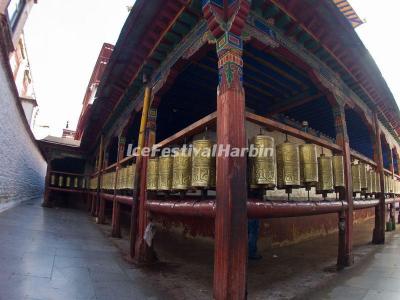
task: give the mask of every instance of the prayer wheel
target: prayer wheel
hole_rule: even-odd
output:
[[[388,185],[388,177],[385,173],[384,178],[384,193],[387,194],[389,190]]]
[[[66,187],[70,187],[71,183],[71,178],[68,176],[66,179]]]
[[[172,188],[172,173],[173,161],[173,157],[168,155],[163,155],[165,156],[160,156],[159,160],[158,171],[158,190],[163,191],[170,191]]]
[[[380,174],[377,172],[375,172],[375,181],[376,193],[381,193],[381,187],[380,178]]]
[[[332,158],[324,155],[325,154],[321,154],[318,158],[318,175],[319,179],[317,187],[317,193],[322,193],[326,198],[326,194],[334,191],[333,174],[333,167]]]
[[[298,188],[300,185],[299,155],[299,150],[297,145],[286,141],[276,147],[277,171],[277,184],[278,188],[282,189],[286,189],[287,192],[290,193],[292,188]]]
[[[334,187],[337,188],[345,187],[344,178],[344,163],[343,156],[341,155],[336,155],[332,156],[333,171]]]
[[[127,168],[126,166],[122,168],[120,172],[121,174],[120,189],[122,190],[126,189],[127,185],[126,183],[127,179],[126,176],[127,172]]]
[[[361,187],[360,168],[360,164],[352,164],[351,168],[352,170],[352,181],[353,193],[360,193],[361,191]]]
[[[191,177],[191,186],[195,188],[209,188],[215,186],[215,157],[212,156],[212,150],[213,144],[211,140],[201,139],[193,142],[192,164]]]
[[[181,149],[175,153],[173,157],[173,168],[172,185],[172,189],[177,191],[181,191],[189,189],[191,182],[191,157],[190,152],[186,149]]]
[[[81,184],[81,188],[84,189],[86,188],[86,178],[82,178]]]
[[[258,135],[254,137],[253,142],[255,149],[257,149],[255,157],[252,157],[253,163],[253,169],[252,171],[255,177],[253,182],[257,185],[262,188],[269,189],[274,189],[276,185],[276,166],[274,153],[275,146],[273,137],[262,135]]]
[[[363,163],[359,163],[360,173],[360,179],[361,189],[363,192],[367,190],[368,186],[367,181],[367,166]]]
[[[53,175],[51,175],[50,179],[50,183],[53,187],[55,185],[55,181],[56,179],[54,173]]]
[[[78,188],[78,177],[74,177],[74,188]]]
[[[135,180],[136,164],[135,165],[134,163],[128,166],[127,165],[126,178],[126,188],[128,189],[132,189],[134,185]]]
[[[151,191],[155,191],[157,190],[158,182],[158,158],[154,157],[156,158],[151,158],[148,160],[147,171],[147,176],[146,180],[147,190]]]
[[[259,188],[256,181],[256,177],[254,165],[254,158],[250,157],[249,156],[248,165],[249,166],[248,171],[249,185],[250,189],[255,189]]]
[[[374,172],[373,170],[369,170],[368,172],[367,170],[367,194],[371,194],[374,193]]]
[[[300,164],[300,168],[301,184],[308,190],[313,186],[315,186],[318,182],[318,169],[317,150],[315,145],[306,143],[308,144],[303,144],[299,146]]]
[[[58,178],[58,186],[61,187],[63,186],[63,176],[60,175]]]

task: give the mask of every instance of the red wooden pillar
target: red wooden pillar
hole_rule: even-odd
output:
[[[114,194],[113,202],[112,221],[112,237],[116,237],[121,238],[120,221],[120,203],[117,201],[116,196],[116,187],[119,176],[120,166],[120,162],[123,157],[124,157],[125,143],[126,142],[125,137],[120,136],[119,139],[118,148],[117,161],[115,177]]]
[[[148,196],[146,184],[147,174],[147,167],[149,156],[143,156],[142,159],[142,164],[140,174],[139,200],[138,219],[138,229],[135,246],[135,254],[134,258],[135,262],[140,263],[146,263],[154,261],[156,258],[153,248],[148,246],[144,239],[144,234],[147,226],[149,222],[148,215],[145,206]],[[156,132],[156,127],[157,109],[151,107],[149,110],[146,128],[145,139],[145,147],[151,147],[155,144]]]
[[[350,148],[346,122],[344,104],[339,103],[333,107],[333,111],[335,120],[336,136],[336,141],[342,148],[342,152],[344,163],[344,173],[345,187],[343,195],[341,197],[348,205],[347,210],[339,215],[339,240],[338,259],[337,263],[339,267],[350,266],[354,262],[352,250],[353,244],[353,195],[352,188],[351,163]]]
[[[99,209],[99,204],[101,201],[100,197],[101,189],[101,183],[102,173],[104,162],[104,137],[105,136],[101,135],[100,142],[99,150],[98,167],[97,187],[96,191],[96,195],[94,203],[94,216],[98,217]]]
[[[98,217],[97,222],[99,224],[104,224],[105,222],[105,210],[106,200],[101,196],[103,192],[103,191],[100,186],[99,202],[97,214]],[[103,157],[104,157],[101,167],[102,165],[102,170],[107,167],[108,157],[108,153],[106,152],[104,152]],[[101,176],[103,175],[103,171],[101,171]]]
[[[390,231],[395,230],[395,226],[396,222],[395,217],[395,202],[394,202],[389,205],[389,217],[390,227]],[[389,155],[390,161],[389,159],[390,166],[389,164],[389,169],[391,172],[391,178],[393,179],[395,178],[394,173],[394,162],[392,150],[389,146]],[[392,194],[393,194],[393,198],[395,198],[394,194],[394,190]]]
[[[216,186],[215,246],[214,259],[214,298],[219,300],[226,299],[245,299],[247,295],[246,287],[247,279],[247,210],[246,157],[232,157],[228,156],[217,156]],[[210,31],[216,39],[217,52],[218,56],[219,82],[217,93],[217,147],[236,147],[241,148],[246,146],[245,121],[245,96],[242,79],[243,69],[242,51],[243,47],[241,36],[245,21],[250,10],[250,0],[214,1],[203,1],[202,10]]]
[[[382,151],[381,138],[380,139],[381,132],[377,115],[377,113],[374,113],[374,118],[375,140],[374,146],[375,154],[375,158],[377,165],[377,170],[380,177],[380,187],[381,189],[378,195],[379,201],[379,205],[375,209],[375,226],[373,236],[373,243],[378,244],[385,244],[385,232],[386,214],[386,210],[384,190],[384,172]]]

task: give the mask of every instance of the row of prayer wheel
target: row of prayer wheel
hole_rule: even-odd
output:
[[[98,177],[96,176],[97,177],[93,177],[89,179],[89,189],[92,190],[96,190],[97,188]]]
[[[400,181],[396,180],[397,179],[392,178],[392,176],[385,174],[384,181],[385,185],[384,186],[384,192],[390,194],[400,194]]]
[[[268,189],[286,189],[289,193],[291,189],[303,187],[308,190],[312,187],[316,188],[317,193],[325,194],[334,191],[335,188],[344,187],[344,180],[343,157],[338,155],[330,157],[322,154],[318,157],[316,146],[308,143],[299,145],[287,141],[275,147],[275,143],[272,137],[264,135],[257,135],[250,141],[258,151],[255,156],[249,158],[249,167],[250,189],[257,189],[261,188]],[[272,151],[268,156],[265,151]],[[272,152],[275,148],[276,155]]]
[[[115,188],[114,187],[118,190],[128,189],[132,189],[135,175],[135,164],[133,164],[122,168],[119,170],[118,175],[117,182],[115,182],[116,178],[116,173],[115,171],[106,173],[102,175],[101,180],[101,189],[108,190],[112,190]]]
[[[359,163],[357,164],[353,163],[351,167],[353,193],[370,194],[376,194],[380,192],[380,176],[376,171],[372,169],[368,169],[368,165],[363,163]]]
[[[76,188],[74,189],[82,188],[82,189],[86,188],[86,181],[85,177],[80,179],[79,177],[59,175],[52,174],[50,177],[50,185],[53,186],[57,186],[61,188]]]
[[[216,187],[216,161],[212,154],[213,141],[205,139],[193,141],[193,148],[192,153],[186,149],[183,148],[171,155],[163,155],[157,158],[150,158],[148,162],[147,173],[147,190],[152,191],[184,191],[190,189],[211,189]]]

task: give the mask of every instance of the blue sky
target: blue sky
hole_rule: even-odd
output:
[[[49,133],[60,136],[67,120],[74,129],[80,113],[82,100],[92,71],[103,42],[115,43],[126,18],[128,14],[127,5],[133,5],[134,0],[71,0],[67,1],[53,0],[41,0],[34,7],[25,28],[26,41],[33,74],[34,86],[40,109],[36,125],[50,125],[50,130],[35,131],[39,137]],[[397,19],[400,8],[400,0],[380,0],[378,6],[378,1],[368,0],[349,0],[362,19],[366,19],[366,23],[361,26],[356,30],[378,64],[396,99],[400,104],[400,40],[397,32],[399,27]]]

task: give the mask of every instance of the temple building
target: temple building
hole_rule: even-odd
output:
[[[246,299],[247,291],[250,220],[261,220],[258,247],[289,245],[335,232],[337,236],[337,267],[342,268],[353,264],[354,224],[373,218],[375,225],[369,236],[374,244],[385,243],[385,230],[393,230],[399,219],[395,215],[400,193],[399,149],[400,119],[399,108],[378,67],[354,30],[363,23],[347,1],[223,0],[136,0],[115,46],[104,44],[87,87],[74,140],[49,138],[38,142],[47,162],[43,207],[50,207],[64,203],[87,210],[100,224],[109,223],[112,236],[129,239],[129,258],[137,264],[151,263],[157,256],[157,244],[152,243],[152,234],[155,227],[158,235],[176,229],[197,239],[205,237],[214,241],[213,293],[214,299]],[[215,147],[271,149],[271,155],[202,155],[183,151],[185,144],[196,150],[211,150]],[[143,150],[147,147],[161,150],[152,156],[140,151],[130,156],[133,148]],[[180,149],[172,155],[159,153],[173,147]]]

